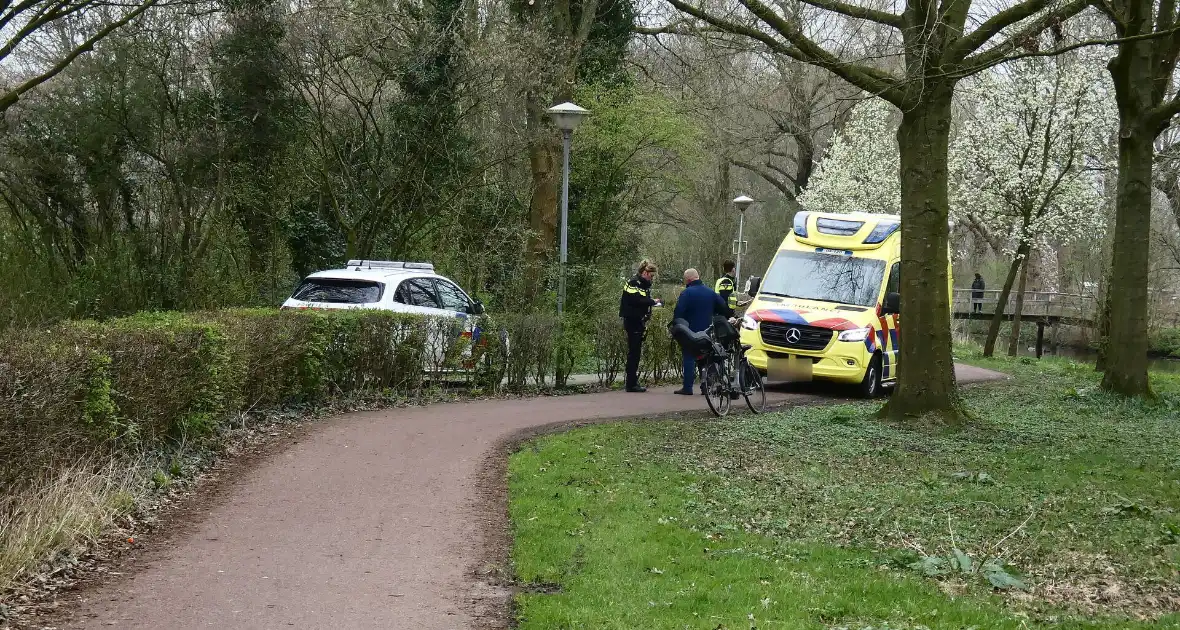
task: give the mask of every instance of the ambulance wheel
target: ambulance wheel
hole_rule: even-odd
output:
[[[881,379],[881,373],[882,359],[880,354],[875,354],[867,367],[861,383],[858,387],[858,392],[860,397],[869,399],[878,397],[881,393],[882,388]]]

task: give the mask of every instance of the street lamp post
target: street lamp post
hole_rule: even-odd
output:
[[[557,308],[559,319],[563,312],[565,298],[566,268],[568,252],[568,193],[570,173],[570,150],[572,133],[590,112],[570,102],[566,102],[548,109],[547,112],[555,125],[561,130],[563,138],[563,172],[561,206],[560,233],[560,269]]]
[[[733,200],[732,202],[739,212],[739,229],[738,238],[735,245],[735,253],[736,257],[735,266],[735,282],[741,282],[741,257],[746,243],[743,239],[744,217],[744,212],[754,203],[753,199],[745,195],[741,195]]]

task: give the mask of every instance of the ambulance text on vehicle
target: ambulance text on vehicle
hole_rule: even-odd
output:
[[[879,395],[882,383],[896,380],[898,372],[901,222],[897,215],[819,213],[802,211],[796,214],[793,230],[786,236],[763,278],[751,278],[749,292],[754,298],[742,320],[741,342],[752,346],[747,357],[762,373],[793,380],[825,380],[858,385],[864,397]]]

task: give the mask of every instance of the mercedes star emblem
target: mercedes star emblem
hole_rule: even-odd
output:
[[[800,341],[802,334],[800,330],[796,328],[789,328],[786,333],[786,340],[790,343],[797,343]]]

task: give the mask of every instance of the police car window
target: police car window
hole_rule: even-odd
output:
[[[467,298],[455,285],[448,281],[439,279],[437,283],[438,294],[444,309],[464,313],[468,311],[469,303]]]
[[[894,263],[891,269],[886,291],[888,293],[900,292],[900,263]]]
[[[433,283],[426,279],[420,278],[405,280],[399,288],[399,294],[404,286],[405,290],[405,303],[412,305],[421,307],[438,309],[440,306],[434,291]]]
[[[342,279],[322,278],[309,278],[304,280],[292,295],[292,299],[308,302],[356,304],[374,303],[380,301],[384,285],[378,282]]]
[[[412,304],[410,290],[410,286],[408,282],[402,282],[397,288],[394,295],[394,302],[410,305]]]

